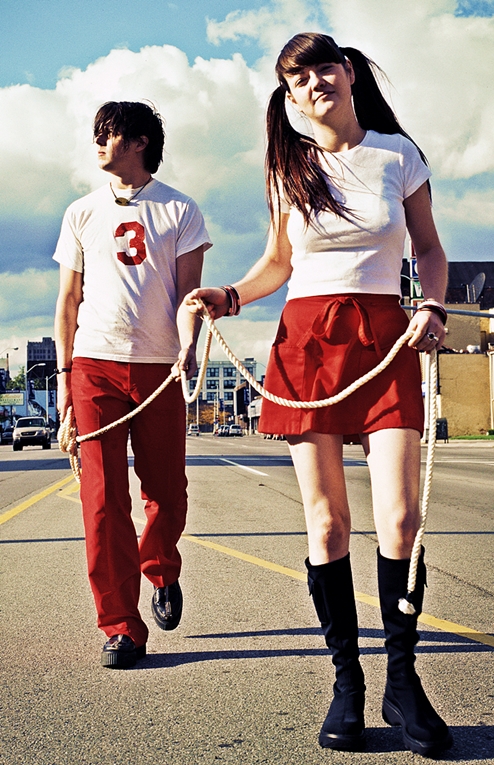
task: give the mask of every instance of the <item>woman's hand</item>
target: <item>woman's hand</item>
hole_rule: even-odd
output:
[[[230,308],[230,300],[226,292],[220,288],[196,288],[184,297],[184,302],[188,309],[192,313],[200,313],[201,308],[195,301],[200,298],[204,303],[212,319],[215,320],[227,314]]]
[[[414,330],[414,334],[407,345],[421,351],[429,353],[433,350],[439,350],[442,346],[444,342],[446,334],[445,328],[440,317],[434,312],[424,308],[416,312],[412,318],[409,325],[409,329]]]

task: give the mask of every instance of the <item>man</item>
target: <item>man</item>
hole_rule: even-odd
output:
[[[191,378],[197,369],[195,350],[199,328],[196,319],[186,310],[177,310],[185,294],[200,284],[203,254],[211,245],[202,215],[192,199],[151,177],[162,160],[164,133],[160,115],[145,103],[108,102],[99,109],[94,120],[94,136],[100,168],[111,174],[111,183],[72,203],[66,211],[54,258],[60,263],[60,288],[55,317],[60,415],[62,419],[72,403],[80,434],[90,433],[120,418],[145,400],[173,370],[177,376],[183,368]],[[148,630],[138,610],[141,571],[155,586],[151,609],[156,622],[164,630],[174,629],[181,619],[182,597],[179,582],[181,559],[176,545],[185,525],[187,502],[185,468],[185,413],[181,386],[173,383],[131,421],[81,445],[82,475],[81,493],[89,577],[98,616],[98,625],[108,637],[100,659],[104,667],[127,668],[145,655]],[[140,480],[147,521],[139,545],[131,516],[127,453],[129,429],[136,473]]]

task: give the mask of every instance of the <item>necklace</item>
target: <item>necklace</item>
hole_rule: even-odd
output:
[[[115,203],[120,206],[127,206],[136,198],[149,183],[152,179],[151,175],[144,185],[130,198],[122,197],[121,196],[117,197],[110,182],[110,187],[112,192],[115,199]]]

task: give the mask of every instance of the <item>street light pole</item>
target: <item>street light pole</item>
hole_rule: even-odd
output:
[[[26,405],[25,409],[27,409],[25,413],[27,417],[29,413],[28,406],[28,375],[30,371],[39,366],[45,367],[47,363],[43,362],[39,362],[34,365],[28,369],[26,370],[25,375]]]
[[[49,384],[48,386],[49,381],[52,377],[56,376],[57,372],[54,372],[53,374],[49,376],[45,376],[46,394],[46,404],[45,408],[46,414],[46,418],[47,426],[49,423]]]

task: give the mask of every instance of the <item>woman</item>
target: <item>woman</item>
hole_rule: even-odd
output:
[[[309,587],[336,670],[333,699],[319,737],[320,746],[353,751],[364,747],[364,678],[359,659],[357,619],[349,555],[350,517],[343,470],[342,447],[344,436],[358,433],[369,463],[373,508],[378,539],[378,581],[388,660],[383,716],[387,723],[402,726],[405,743],[414,753],[431,754],[452,745],[449,729],[430,704],[414,669],[417,617],[421,610],[426,575],[422,550],[413,600],[415,616],[401,614],[397,601],[406,595],[410,554],[419,524],[420,441],[423,419],[418,352],[439,349],[444,341],[446,260],[432,219],[426,158],[404,132],[379,89],[373,72],[378,68],[358,50],[340,47],[327,35],[308,33],[296,35],[283,49],[275,66],[279,84],[268,105],[267,185],[272,225],[265,253],[244,278],[231,287],[193,290],[185,302],[201,297],[213,318],[238,313],[240,306],[272,293],[290,278],[288,298],[269,360],[265,388],[282,397],[304,400],[330,397],[377,365],[408,325],[415,333],[387,370],[340,404],[317,410],[293,410],[263,401],[260,431],[286,435],[302,495],[308,533],[309,555],[307,563]],[[409,322],[399,305],[401,265],[406,228],[414,245],[421,284],[428,299]],[[287,117],[286,100],[306,119],[311,128],[312,138],[295,130]]]

